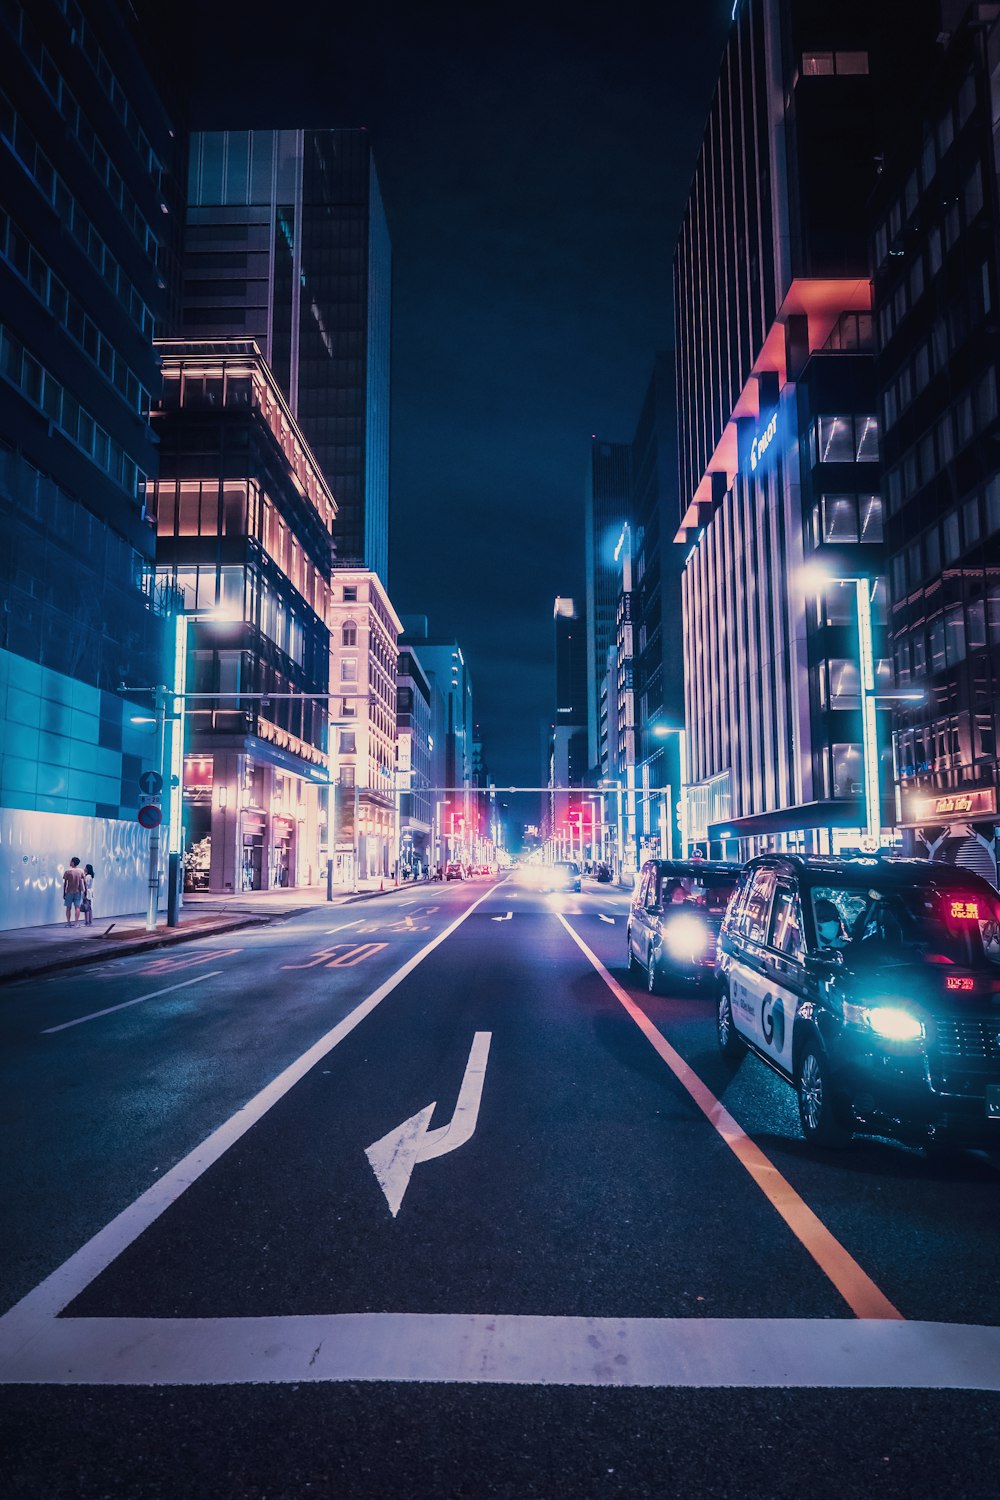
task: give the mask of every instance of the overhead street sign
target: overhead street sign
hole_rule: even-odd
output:
[[[138,810],[137,819],[141,826],[148,829],[153,829],[161,824],[163,815],[161,806],[153,804],[148,804],[143,806]]]

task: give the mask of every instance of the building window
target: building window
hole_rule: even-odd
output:
[[[357,631],[355,622],[349,621],[344,623],[341,633],[341,644],[345,647],[354,647],[357,643]]]
[[[858,497],[860,522],[859,539],[861,543],[881,543],[884,538],[882,502],[880,495],[862,495]]]
[[[833,52],[815,52],[804,54],[802,60],[802,77],[827,76],[833,76],[835,71]]]
[[[823,463],[877,462],[879,456],[878,419],[875,415],[819,416],[816,422],[816,461]]]
[[[837,797],[846,797],[859,794],[863,791],[862,778],[862,746],[857,743],[839,743],[831,745],[832,778],[832,796]]]
[[[352,754],[356,753],[356,734],[354,730],[341,730],[339,737],[339,754]]]
[[[344,586],[343,595],[344,602],[357,602],[358,596],[357,586]]]
[[[869,60],[867,51],[838,51],[835,55],[835,67],[837,76],[860,76],[869,74]]]
[[[358,679],[358,664],[356,659],[352,658],[343,658],[341,662],[340,679],[342,683],[356,683]]]
[[[823,518],[822,541],[831,543],[858,542],[858,520],[857,497],[853,495],[823,495],[822,500],[822,510]]]
[[[353,788],[355,784],[355,765],[345,764],[340,767],[340,784],[345,787]]]
[[[851,417],[826,416],[817,418],[817,461],[824,463],[848,463],[853,461],[854,455],[853,427]]]

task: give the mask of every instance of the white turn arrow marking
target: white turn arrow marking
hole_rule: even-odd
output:
[[[415,1164],[452,1152],[472,1138],[477,1124],[491,1036],[490,1032],[476,1032],[474,1038],[454,1114],[449,1124],[433,1130],[427,1129],[437,1103],[428,1105],[367,1148],[365,1153],[385,1195],[393,1217],[397,1215]]]
[[[505,916],[498,916],[491,919],[497,922],[501,922],[512,919],[512,912],[508,911]]]
[[[603,921],[612,925],[615,925],[615,919],[604,914],[600,912],[599,919]]]

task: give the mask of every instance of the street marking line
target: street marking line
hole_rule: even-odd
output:
[[[353,921],[344,923],[336,927],[325,930],[325,935],[331,935],[340,931],[348,929],[353,927],[360,926],[364,919],[359,918]]]
[[[211,977],[217,977],[224,971],[213,971],[208,973],[201,974],[163,989],[101,1010],[43,1030],[42,1035],[52,1034],[105,1016],[186,987],[202,982]]]
[[[154,1222],[175,1201],[280,1101],[311,1069],[345,1039],[411,973],[462,924],[490,893],[488,889],[450,924],[407,961],[346,1016],[144,1192],[0,1318],[0,1362],[27,1341],[39,1336],[53,1319]]]
[[[819,1267],[859,1319],[900,1320],[904,1318],[766,1156],[636,1004],[559,912],[557,917],[646,1038],[731,1150]]]
[[[0,1363],[0,1381],[7,1384],[168,1386],[367,1381],[640,1388],[696,1388],[1000,1390],[1000,1327],[846,1319],[634,1318],[469,1314],[350,1313],[221,1319],[68,1318],[51,1320]]]

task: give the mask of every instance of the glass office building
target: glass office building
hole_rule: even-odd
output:
[[[0,12],[0,583],[0,926],[52,921],[61,914],[61,870],[73,853],[98,868],[98,912],[131,912],[145,905],[147,835],[136,823],[141,771],[157,768],[157,737],[132,719],[150,717],[151,687],[165,680],[165,632],[153,584],[154,533],[147,508],[149,478],[157,466],[148,410],[160,387],[153,338],[168,308],[177,142],[149,72],[134,23],[113,0],[93,0],[82,8],[71,0],[6,0]]]
[[[975,4],[948,42],[928,96],[920,95],[887,154],[874,214],[873,259],[884,446],[891,640],[897,684],[923,696],[898,706],[895,759],[900,820],[912,852],[963,863],[996,881],[1000,771],[997,754],[1000,706],[1000,479],[997,375],[1000,350],[997,310],[1000,295],[996,132],[1000,124],[1000,105],[994,82],[1000,62],[1000,5]]]
[[[266,357],[338,503],[335,537],[337,565],[370,569],[387,582],[388,549],[391,249],[369,137],[364,130],[257,130],[198,132],[191,139],[183,303],[184,330],[193,337],[252,337]]]
[[[608,735],[602,732],[600,705],[608,652],[615,645],[617,601],[621,586],[621,566],[615,554],[623,526],[630,516],[630,445],[607,442],[594,437],[586,474],[585,511],[585,565],[588,699],[587,704],[588,754],[591,769],[600,768],[600,774],[607,775],[609,767]],[[614,745],[609,752],[613,759]]]

